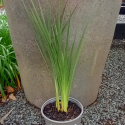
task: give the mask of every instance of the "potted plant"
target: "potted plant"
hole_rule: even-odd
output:
[[[62,6],[62,0],[59,0],[59,7],[57,16],[54,17],[54,20],[52,17],[51,8],[52,7],[48,6],[48,14],[45,16],[43,13],[43,11],[39,1],[39,10],[37,10],[37,8],[32,0],[31,1],[31,3],[30,10],[24,2],[23,3],[26,11],[31,23],[32,27],[33,27],[36,38],[36,42],[41,53],[46,63],[51,70],[55,85],[56,97],[49,100],[44,103],[41,109],[42,114],[44,117],[47,125],[56,125],[60,124],[75,125],[80,125],[81,123],[81,117],[83,113],[83,107],[81,103],[77,100],[73,98],[70,97],[70,93],[73,79],[76,67],[79,59],[80,53],[83,47],[85,33],[89,23],[89,21],[85,24],[85,28],[83,32],[79,41],[77,41],[77,45],[75,44],[76,40],[76,36],[75,35],[74,40],[70,49],[69,48],[70,23],[75,9],[71,12],[68,18],[68,20],[65,24],[64,18],[65,20],[65,16],[66,4],[64,8]],[[64,33],[66,33],[66,39],[65,46],[62,46],[62,44]]]

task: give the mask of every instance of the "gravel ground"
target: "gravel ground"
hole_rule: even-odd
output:
[[[12,100],[5,104],[6,105],[0,106],[0,118],[1,118],[8,113],[11,109],[15,107],[15,108],[12,112],[6,119],[4,122],[4,125],[44,125],[44,120],[42,116],[41,115],[40,109],[39,109],[35,107],[29,103],[28,103],[26,99],[23,91],[21,90],[22,91],[18,91],[18,93],[16,95],[17,101],[12,101]]]
[[[92,105],[88,107],[86,107],[83,116],[83,121],[85,125],[125,125],[125,41],[115,40],[114,40],[110,50],[109,56],[108,56],[104,71],[102,77],[102,82],[99,91],[98,97],[96,102]]]
[[[99,94],[97,100],[91,106],[85,107],[83,117],[82,119],[83,125],[125,125],[125,44],[124,40],[122,41],[118,40],[114,40],[108,57],[107,60],[104,71],[102,75],[102,82],[99,90]],[[5,121],[5,125],[44,125],[44,120],[39,109],[31,105],[27,102],[23,91],[21,90],[16,94],[17,101],[9,101],[8,104],[3,105],[5,106],[0,106],[0,118],[2,117],[14,107],[15,107],[11,114],[7,117]]]
[[[119,14],[117,23],[125,23],[125,15],[120,15]]]

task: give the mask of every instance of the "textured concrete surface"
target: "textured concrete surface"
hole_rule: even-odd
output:
[[[67,8],[67,15],[77,4],[77,8],[73,16],[71,24],[70,40],[71,42],[74,38],[73,36],[77,33],[77,39],[81,35],[85,23],[93,7],[97,9],[96,10],[93,15],[93,18],[90,24],[86,35],[84,47],[82,52],[80,58],[76,71],[72,88],[71,96],[77,99],[85,106],[89,105],[96,100],[98,92],[99,87],[101,82],[101,78],[102,74],[105,64],[112,40],[119,11],[122,0],[97,0],[98,2],[95,6],[94,4],[95,0],[73,0],[68,2]],[[5,8],[7,13],[11,35],[18,63],[22,82],[27,99],[33,104],[39,107],[48,99],[55,96],[54,86],[52,78],[50,72],[47,68],[44,62],[36,45],[32,29],[28,20],[23,6],[21,1],[13,0],[8,1],[4,0]],[[41,0],[42,5],[45,13],[46,13],[46,0]],[[56,1],[58,0],[53,0],[53,8],[57,8]],[[28,5],[30,0],[27,0],[26,2]],[[36,2],[38,1],[33,0]]]

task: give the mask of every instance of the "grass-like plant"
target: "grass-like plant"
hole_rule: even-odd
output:
[[[11,40],[10,35],[8,24],[7,17],[5,13],[6,12],[2,12],[0,15],[0,91],[2,95],[3,99],[4,97],[4,90],[2,89],[6,89],[7,84],[8,85],[14,88],[16,87],[15,81],[13,80],[18,79],[18,74],[19,74],[16,60],[15,55],[12,44]]]
[[[37,8],[32,0],[31,0],[32,6],[29,7],[23,2],[27,13],[30,20],[35,33],[36,39],[37,44],[41,53],[44,58],[47,65],[51,68],[55,84],[56,96],[56,106],[58,110],[62,111],[67,112],[69,98],[72,84],[75,71],[79,58],[81,50],[82,50],[84,42],[84,38],[85,32],[89,23],[86,24],[81,37],[79,41],[77,41],[77,45],[75,44],[76,40],[76,37],[74,37],[74,40],[70,50],[69,49],[69,45],[70,27],[70,23],[72,18],[73,12],[70,14],[67,22],[64,21],[66,5],[63,10],[62,7],[62,0],[59,0],[59,6],[57,18],[53,21],[52,16],[51,9],[47,9],[49,10],[47,15],[45,16],[42,9],[42,8],[39,2],[39,6],[40,14],[37,9]],[[65,32],[67,34],[65,43],[65,47],[62,47],[62,40]],[[61,103],[59,100],[60,95],[61,97]],[[50,8],[49,5],[48,8]]]
[[[3,0],[0,0],[0,6],[3,6]]]
[[[11,45],[12,44],[10,36],[9,28],[6,14],[4,13],[6,12],[4,12],[0,14],[0,34],[1,44],[5,46]]]
[[[18,69],[17,63],[16,61],[15,54],[13,48],[13,47],[14,46],[10,45],[6,47],[4,45],[0,44],[0,51],[1,49],[0,56],[0,91],[2,95],[3,99],[4,97],[4,93],[3,89],[6,89],[7,85],[12,86],[10,87],[16,88],[15,80],[17,79],[19,74]]]

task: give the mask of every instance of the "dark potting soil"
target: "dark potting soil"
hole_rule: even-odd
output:
[[[59,113],[56,107],[56,102],[51,103],[45,106],[44,110],[43,111],[44,115],[50,119],[57,121],[67,121],[72,120],[79,116],[81,112],[81,109],[74,103],[70,101],[69,101],[67,114],[66,112],[63,112],[59,111]]]

